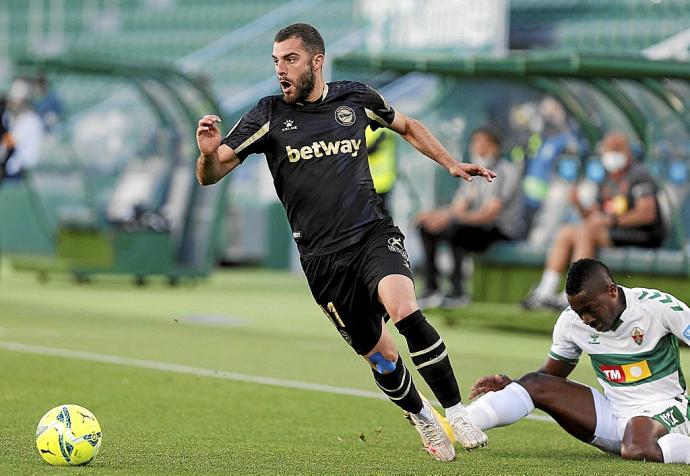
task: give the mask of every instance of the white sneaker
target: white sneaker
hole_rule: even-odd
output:
[[[470,420],[467,412],[463,407],[462,411],[456,411],[448,420],[453,429],[457,439],[465,449],[469,450],[488,445],[488,437],[481,429],[473,424]]]
[[[425,449],[432,457],[439,461],[448,462],[455,460],[454,437],[452,429],[444,417],[437,412],[429,403],[426,399],[423,398],[423,405],[429,408],[433,418],[429,420],[418,417],[405,411],[405,415],[414,426],[420,435]]]

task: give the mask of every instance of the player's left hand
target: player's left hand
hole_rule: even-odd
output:
[[[473,176],[483,176],[488,182],[492,182],[496,175],[496,173],[489,169],[476,164],[462,163],[458,162],[449,168],[449,173],[455,177],[460,177],[471,183]]]
[[[512,379],[503,374],[496,374],[494,375],[490,375],[479,378],[471,388],[469,398],[473,399],[491,391],[500,391],[512,382]]]

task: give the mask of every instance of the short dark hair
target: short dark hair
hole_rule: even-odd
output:
[[[596,277],[610,280],[615,285],[615,281],[608,267],[602,262],[596,259],[585,258],[577,261],[571,265],[566,278],[566,286],[565,290],[567,295],[574,296],[582,292],[584,287],[587,282]]]
[[[293,37],[300,38],[302,41],[305,48],[310,55],[313,56],[317,54],[325,54],[325,48],[323,38],[316,28],[306,23],[296,23],[283,28],[276,33],[274,41],[277,42],[281,42]]]
[[[501,134],[497,128],[493,126],[489,125],[482,125],[474,130],[471,135],[472,137],[478,134],[482,134],[488,137],[490,141],[500,148],[502,140]]]

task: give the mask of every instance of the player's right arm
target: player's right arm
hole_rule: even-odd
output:
[[[496,374],[482,377],[477,380],[471,388],[469,398],[473,399],[491,391],[499,391],[514,381],[505,374]],[[546,374],[562,378],[567,378],[574,369],[575,365],[548,357],[543,366],[534,372]]]
[[[571,363],[562,361],[547,357],[546,361],[542,367],[535,372],[542,373],[562,378],[567,378],[571,374],[574,369],[576,365]]]
[[[568,314],[573,312],[568,308],[562,313],[554,327],[552,339],[553,339],[552,345],[546,361],[535,373],[542,373],[562,378],[567,378],[574,369],[578,361],[582,351],[569,337],[571,335],[570,328],[572,324],[572,315]],[[502,374],[486,376],[478,379],[472,387],[469,398],[474,398],[491,391],[498,391],[503,389],[513,381],[507,376]]]
[[[494,172],[486,168],[476,164],[462,163],[456,160],[429,130],[424,124],[417,120],[409,117],[397,111],[393,120],[388,127],[392,130],[396,132],[405,140],[421,153],[433,160],[446,169],[452,176],[462,178],[468,181],[472,181],[472,176],[483,176],[489,183],[497,176]]]
[[[221,122],[220,118],[215,115],[205,115],[199,121],[196,133],[197,143],[200,152],[196,166],[196,175],[198,180],[201,185],[209,185],[217,182],[240,164],[240,160],[234,150],[225,144],[221,144],[221,134],[219,128],[215,125]]]

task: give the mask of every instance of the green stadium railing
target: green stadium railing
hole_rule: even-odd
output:
[[[19,261],[40,272],[66,271],[81,277],[93,274],[121,273],[135,275],[141,282],[146,275],[157,274],[166,276],[174,283],[181,277],[208,275],[215,261],[221,229],[227,182],[203,189],[196,183],[193,162],[189,157],[179,157],[180,164],[188,163],[191,192],[186,208],[182,237],[177,245],[169,233],[146,230],[127,230],[96,218],[93,222],[77,225],[53,224],[57,229],[47,237],[53,241],[54,261],[47,260],[44,248],[39,259],[23,252]],[[175,129],[179,137],[189,137],[189,131],[195,130],[198,117],[205,111],[220,110],[214,99],[189,75],[171,67],[143,65],[74,58],[50,59],[21,58],[16,61],[17,69],[23,72],[39,71],[46,73],[118,78],[130,84],[137,90],[163,126]],[[36,190],[29,180],[23,180],[33,201],[40,202],[40,190]],[[183,114],[176,122],[171,119],[168,109],[171,104]],[[83,205],[93,208],[97,204],[92,190]],[[152,83],[158,86],[158,91],[155,95],[148,86]],[[104,216],[99,210],[93,210],[92,217]],[[83,179],[85,188],[90,191],[90,180]],[[204,223],[199,221],[198,216],[212,217]],[[193,150],[191,142],[185,150]],[[9,220],[4,225],[13,226]]]

